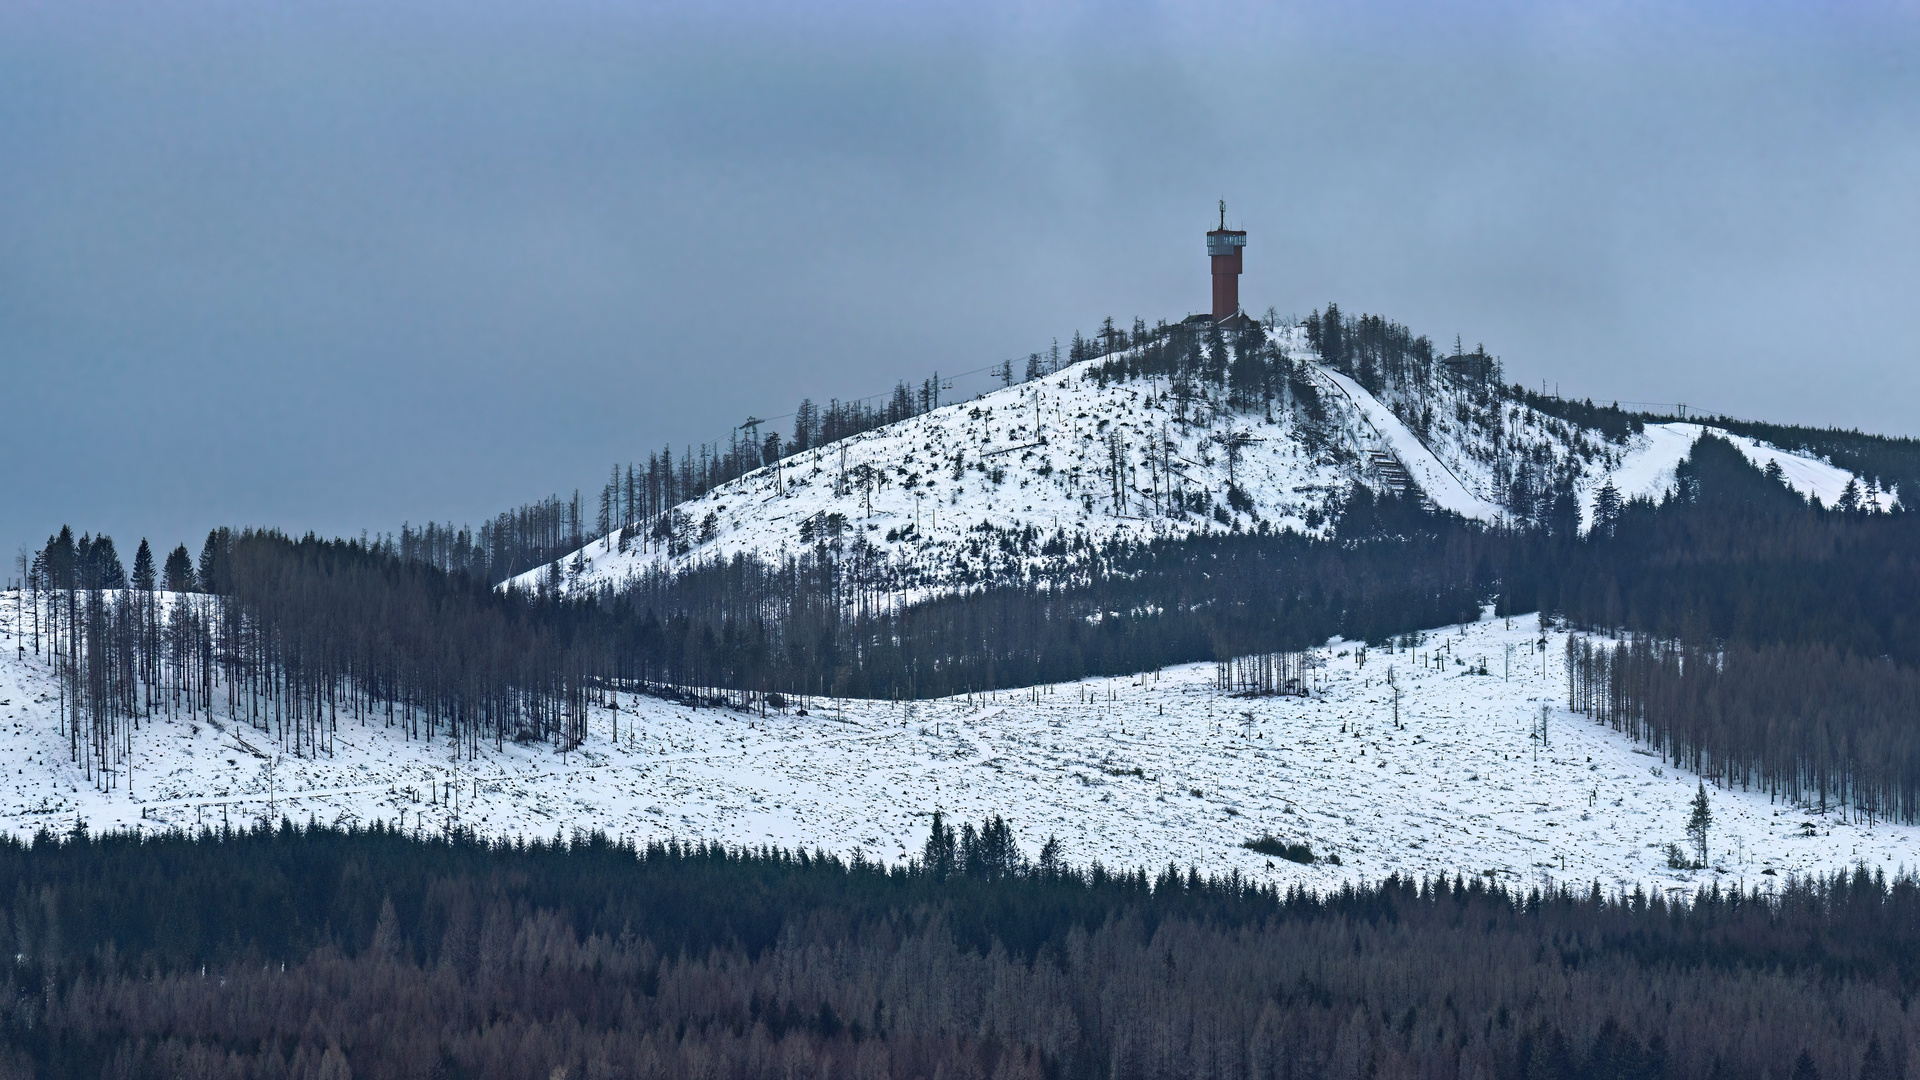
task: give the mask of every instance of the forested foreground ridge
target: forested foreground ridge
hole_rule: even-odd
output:
[[[638,850],[597,837],[521,845],[299,827],[155,838],[73,836],[0,843],[0,877],[15,886],[0,932],[8,952],[4,1076],[389,1077],[1226,1077],[1348,1080],[1363,1077],[1895,1077],[1920,1066],[1920,1031],[1907,1004],[1920,985],[1920,883],[1865,874],[1787,883],[1774,893],[1709,890],[1676,898],[1561,887],[1517,891],[1473,881],[1391,879],[1322,896],[1179,871],[1121,872],[1024,859],[1004,820],[956,832],[936,819],[922,858],[894,867],[803,852],[657,843]]]

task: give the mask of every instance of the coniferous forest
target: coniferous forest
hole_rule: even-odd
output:
[[[9,1077],[808,1077],[1242,1077],[1275,1080],[1372,1077],[1613,1078],[1760,1076],[1881,1080],[1920,1066],[1910,1002],[1920,983],[1920,882],[1855,874],[1787,883],[1774,893],[1710,890],[1682,898],[1558,888],[1517,891],[1465,879],[1387,880],[1320,896],[1180,870],[1121,871],[1020,858],[1010,823],[997,819],[956,829],[934,818],[921,859],[893,868],[816,853],[659,843],[639,850],[596,837],[517,845],[292,826],[158,838],[68,836],[0,843],[0,877],[15,886],[0,938],[9,954],[0,1074]]]

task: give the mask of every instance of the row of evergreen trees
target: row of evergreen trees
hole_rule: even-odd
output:
[[[1920,1034],[1908,1003],[1920,988],[1920,882],[1866,873],[1677,897],[1539,882],[1397,878],[1318,894],[1233,876],[1070,865],[1052,843],[1030,860],[1004,819],[958,830],[936,820],[921,861],[895,867],[801,851],[655,843],[638,849],[597,836],[523,844],[291,826],[191,835],[0,839],[0,878],[14,886],[0,917],[0,1077],[103,1077],[737,1077],[772,1080],[887,1076],[1133,1080],[1196,1076],[1296,1080],[1402,1077],[1605,1080],[1740,1076],[1885,1080],[1920,1069]]]

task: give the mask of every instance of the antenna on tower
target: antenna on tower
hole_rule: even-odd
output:
[[[1224,231],[1225,227],[1224,214],[1225,216],[1225,204],[1224,199],[1219,200],[1220,224],[1219,228]]]

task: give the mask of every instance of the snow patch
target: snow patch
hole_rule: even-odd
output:
[[[1658,501],[1675,487],[1677,466],[1689,456],[1696,440],[1708,433],[1733,443],[1758,469],[1777,462],[1786,485],[1803,497],[1817,497],[1828,507],[1839,501],[1848,483],[1857,479],[1853,473],[1823,461],[1786,451],[1760,441],[1706,425],[1678,422],[1646,425],[1643,432],[1633,438],[1618,467],[1589,479],[1582,492],[1582,528],[1591,528],[1594,504],[1601,487],[1610,479],[1623,499],[1643,497]],[[1895,492],[1870,492],[1860,484],[1861,500],[1882,511],[1891,509],[1898,500]]]

